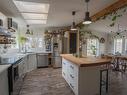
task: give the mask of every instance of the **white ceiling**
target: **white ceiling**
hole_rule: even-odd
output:
[[[76,23],[78,23],[82,21],[83,21],[83,20],[85,16],[86,7],[85,0],[20,0],[23,1],[29,1],[41,3],[49,3],[50,5],[49,13],[48,18],[47,24],[45,25],[39,25],[40,28],[40,26],[43,27],[63,27],[70,26],[72,23],[72,11],[77,11],[75,18],[76,19]],[[13,0],[0,0],[0,11],[4,13],[5,15],[18,18],[19,19],[23,22],[25,21],[12,1]],[[108,6],[117,1],[119,0],[90,0],[89,6],[89,10],[91,14],[92,15],[98,12],[104,8]],[[96,25],[92,25],[92,28],[95,28],[97,24],[98,28],[100,25],[100,21],[98,25],[98,22]],[[104,29],[103,27],[102,29],[103,25],[103,24],[101,24],[100,30],[97,31],[100,31]]]

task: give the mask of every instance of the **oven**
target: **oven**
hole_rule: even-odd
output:
[[[15,65],[11,65],[8,69],[8,81],[9,87],[8,85],[9,89],[9,95],[12,95],[14,88],[15,83],[19,76],[18,71],[18,65],[17,64]]]

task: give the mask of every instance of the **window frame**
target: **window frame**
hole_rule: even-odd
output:
[[[87,56],[98,56],[99,54],[99,40],[96,38],[88,38],[87,41],[86,52]],[[96,51],[96,55],[92,54],[94,55],[90,54],[88,54],[88,51],[90,51],[90,49],[88,49],[88,40],[91,41],[89,40],[93,41],[91,40],[96,40],[96,49],[97,47]]]
[[[114,48],[114,53],[115,55],[118,51],[121,55],[123,52],[123,39],[121,38],[116,38],[115,37],[113,46]],[[117,40],[121,40],[121,50],[120,51],[116,50],[119,48],[115,46],[118,44],[116,43]],[[118,45],[118,46],[119,46],[120,45]]]

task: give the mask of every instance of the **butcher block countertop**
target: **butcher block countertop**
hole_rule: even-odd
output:
[[[90,57],[86,57],[82,58],[76,57],[71,54],[61,54],[61,57],[81,67],[83,67],[96,66],[108,64],[110,64],[111,60],[112,59],[104,58]]]

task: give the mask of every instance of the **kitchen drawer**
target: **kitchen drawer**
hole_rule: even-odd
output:
[[[68,76],[70,81],[71,80],[76,81],[76,75],[74,74],[69,73]]]
[[[76,85],[74,81],[70,81],[72,82],[69,82],[69,85],[73,92],[75,93],[76,87]]]
[[[68,71],[70,75],[71,74],[74,76],[78,76],[77,72],[78,70],[78,66],[75,65],[71,63],[69,63],[68,67]]]
[[[66,81],[67,77],[67,76],[65,72],[63,71],[62,70],[62,75]]]
[[[62,62],[68,63],[68,61],[66,59],[62,58]]]

